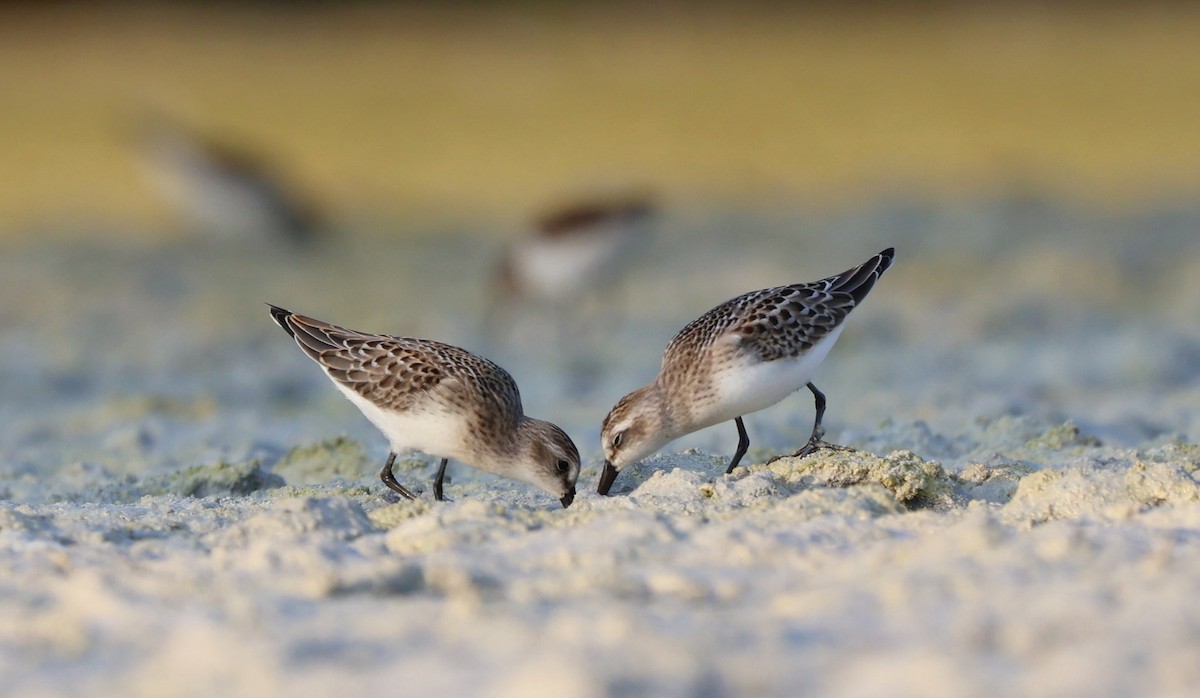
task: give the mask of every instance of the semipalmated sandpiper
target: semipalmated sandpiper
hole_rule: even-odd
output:
[[[821,441],[825,397],[810,380],[842,331],[846,317],[859,305],[894,259],[894,248],[888,248],[859,266],[821,281],[753,291],[725,302],[684,327],[666,348],[659,374],[653,382],[623,397],[608,414],[602,425],[602,445],[606,458],[597,492],[606,495],[621,469],[650,455],[677,438],[727,420],[735,420],[740,440],[726,473],[732,472],[750,445],[742,416],[771,406],[805,385],[815,397],[816,415],[812,433],[806,445],[792,455],[803,456],[826,444]]]
[[[558,497],[565,508],[573,501],[581,462],[576,447],[567,434],[554,424],[525,416],[517,386],[510,374],[495,363],[457,347],[432,340],[361,333],[302,316],[272,305],[271,316],[324,371],[338,388],[388,438],[391,450],[379,477],[391,489],[410,500],[416,497],[396,481],[392,469],[397,454],[418,451],[442,458],[433,486],[435,499],[442,500],[444,476],[450,458],[494,474],[530,483]]]

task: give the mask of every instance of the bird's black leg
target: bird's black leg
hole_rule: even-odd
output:
[[[814,396],[815,406],[815,416],[813,429],[807,444],[790,456],[794,457],[804,457],[826,445],[822,440],[824,433],[822,422],[826,406],[826,396],[810,381],[807,386]]]
[[[822,424],[826,406],[826,396],[811,382],[806,385],[813,394],[815,403],[815,415],[814,426],[809,440],[806,445],[791,455],[795,457],[804,457],[820,449],[826,449],[848,451],[855,450],[851,448],[829,443],[823,440],[825,431]]]
[[[448,463],[448,458],[443,458],[440,463],[433,485],[434,496],[436,501],[444,501],[443,490],[444,479]]]
[[[826,407],[826,396],[810,381],[807,386],[813,394],[815,402],[815,417],[813,430],[809,441],[809,445],[820,443],[824,433],[822,422]]]
[[[823,448],[837,450],[853,450],[848,447],[840,446],[823,441],[824,431],[822,422],[826,406],[826,396],[810,381],[807,386],[814,396],[815,406],[815,417],[813,429],[809,440],[804,446],[795,452],[787,455],[787,457],[803,457]],[[785,456],[781,455],[771,459],[769,463]]]
[[[744,426],[742,417],[735,417],[735,421],[739,435],[739,440],[737,449],[725,473],[730,474],[737,466],[741,459],[747,451],[749,444],[749,438]]]
[[[385,485],[402,496],[410,500],[416,500],[415,496],[395,479],[392,470],[397,453],[393,451],[389,453],[388,458],[380,473],[380,477]]]

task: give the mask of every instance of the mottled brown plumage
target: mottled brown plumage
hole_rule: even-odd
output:
[[[740,443],[727,471],[735,468],[749,444],[741,416],[770,406],[806,384],[816,397],[817,416],[807,448],[812,451],[820,442],[824,397],[809,380],[839,334],[847,316],[868,294],[881,274],[891,266],[895,251],[889,248],[857,267],[819,281],[753,291],[720,304],[683,328],[666,348],[659,375],[653,383],[623,397],[609,413],[601,428],[607,463],[598,490],[604,495],[621,468],[646,456],[676,438],[728,419],[736,420]]]
[[[567,506],[572,498],[579,467],[579,453],[570,438],[555,425],[525,416],[518,388],[510,374],[495,363],[460,348],[434,340],[363,333],[299,315],[271,305],[272,317],[390,440],[394,451],[381,477],[388,486],[407,497],[413,496],[392,479],[390,464],[397,451],[419,450],[443,457],[443,465],[435,482],[435,497],[439,499],[446,458],[454,458],[486,471],[529,482],[558,495]]]
[[[286,321],[299,345],[309,357],[323,366],[330,377],[382,408],[403,411],[429,401],[448,408],[461,409],[469,405],[488,405],[488,410],[506,423],[514,426],[523,413],[518,387],[509,373],[497,364],[458,347],[433,340],[398,336],[366,334],[292,313]]]

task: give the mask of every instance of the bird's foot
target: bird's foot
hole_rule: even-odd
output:
[[[417,496],[413,494],[410,490],[397,483],[393,486],[393,484],[385,482],[387,488],[383,493],[384,498],[390,503],[395,503],[403,501],[413,501],[417,500]]]
[[[801,449],[789,454],[781,454],[771,458],[766,464],[769,465],[774,462],[783,458],[803,458],[812,454],[819,450],[830,450],[837,451],[852,452],[858,450],[851,447],[830,443],[825,441],[819,437],[813,437]]]

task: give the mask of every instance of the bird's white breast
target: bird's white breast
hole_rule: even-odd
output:
[[[382,408],[338,382],[334,381],[339,390],[386,436],[392,450],[401,453],[417,451],[436,456],[452,458],[479,467],[466,447],[468,434],[466,421],[461,414],[435,409],[416,409],[399,412]]]
[[[618,226],[599,226],[594,229],[553,238],[528,240],[514,251],[514,269],[523,288],[531,295],[551,299],[577,295],[601,284],[615,272],[627,250],[631,237],[630,232]]]
[[[799,357],[765,362],[746,360],[728,365],[713,376],[715,398],[703,422],[708,426],[763,409],[773,405],[810,382],[842,331],[844,325],[838,326]]]

